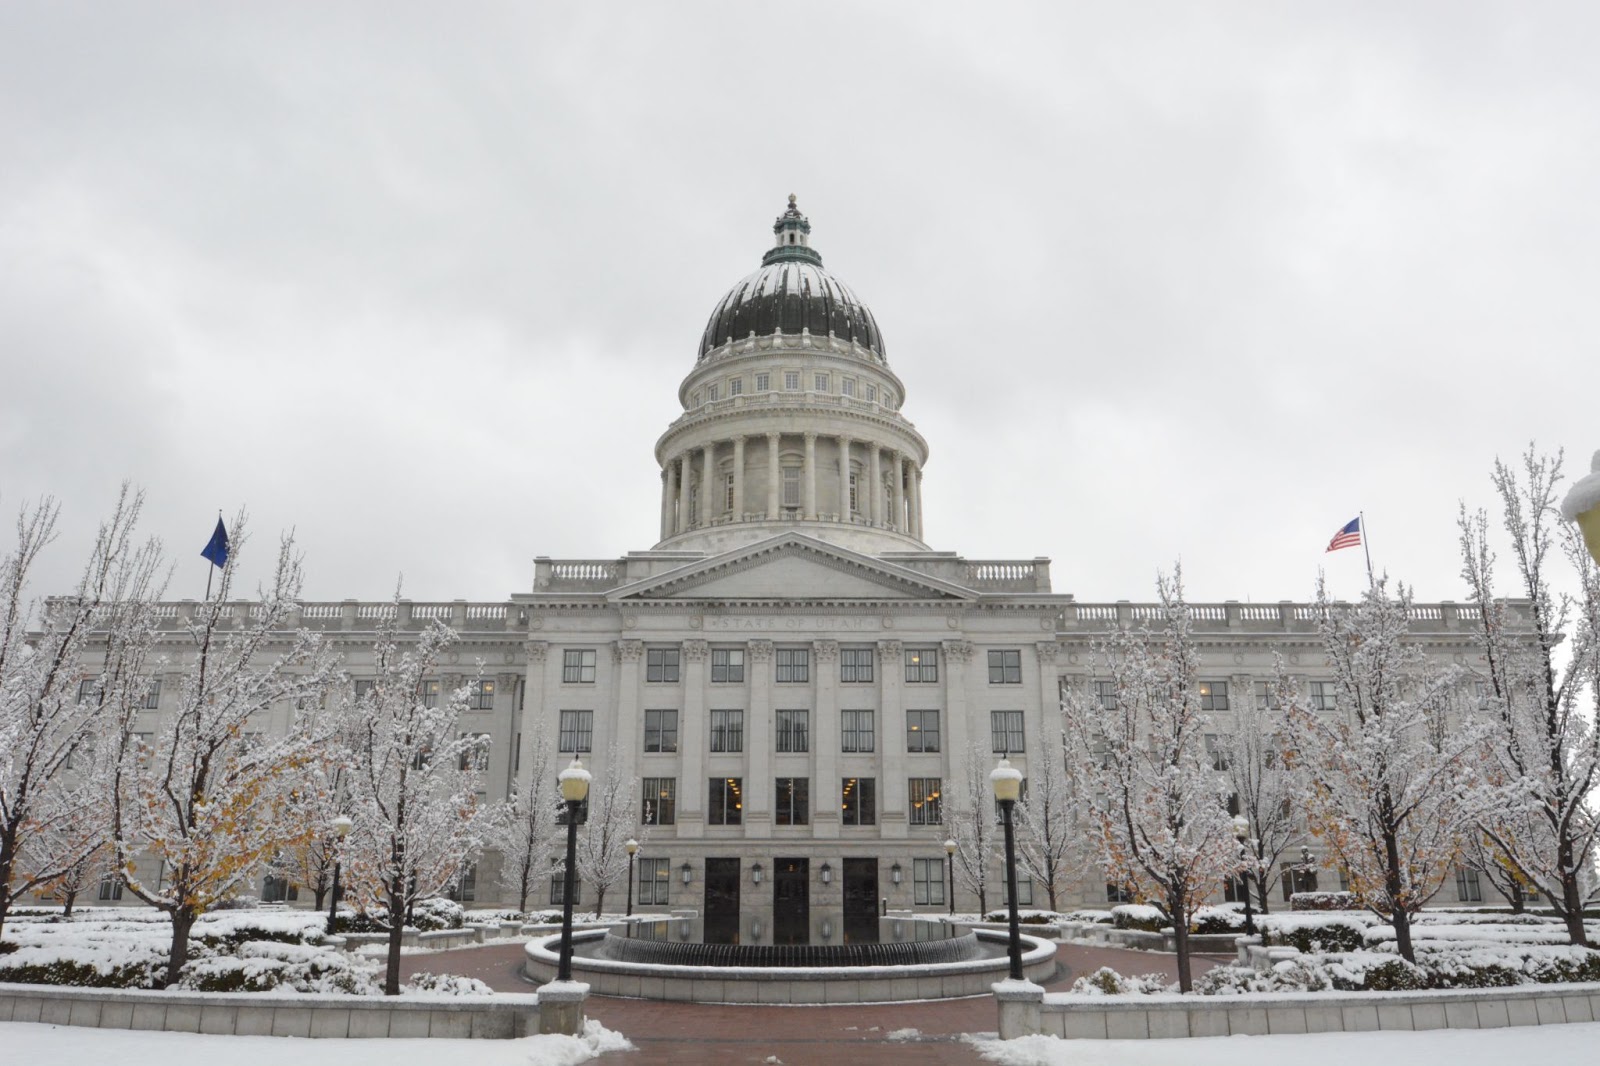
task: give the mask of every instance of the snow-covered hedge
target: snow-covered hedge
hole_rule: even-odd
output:
[[[1295,911],[1350,911],[1362,909],[1362,905],[1354,893],[1346,892],[1297,892],[1290,895],[1290,910]]]
[[[1165,975],[1152,973],[1132,976],[1123,976],[1110,967],[1102,967],[1092,974],[1077,979],[1068,991],[1073,993],[1095,995],[1152,994],[1176,990],[1176,986]]]
[[[1264,936],[1264,943],[1275,946],[1291,946],[1307,954],[1323,952],[1347,952],[1362,949],[1367,943],[1366,936],[1368,930],[1378,919],[1366,913],[1328,914],[1297,913],[1260,916],[1257,923]]]
[[[1018,915],[1019,924],[1026,924],[1049,925],[1057,921],[1061,916],[1054,911],[1019,908]],[[1009,922],[1009,911],[1003,909],[989,912],[984,915],[983,920],[987,922]]]
[[[1240,904],[1222,904],[1224,905],[1200,907],[1191,914],[1190,931],[1201,935],[1230,933],[1242,931],[1244,926],[1244,915]]]
[[[1111,908],[1113,924],[1117,929],[1124,929],[1157,932],[1171,924],[1164,912],[1155,906],[1140,904],[1121,904]]]
[[[1063,916],[1068,921],[1092,923],[1097,924],[1113,924],[1113,916],[1111,911],[1103,909],[1080,909],[1071,911]]]

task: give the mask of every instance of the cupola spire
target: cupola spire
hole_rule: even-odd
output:
[[[820,255],[809,247],[811,225],[806,217],[798,208],[796,194],[790,193],[787,208],[776,220],[773,226],[775,245],[762,259],[763,265],[783,261],[799,261],[813,263],[820,266],[822,262]]]

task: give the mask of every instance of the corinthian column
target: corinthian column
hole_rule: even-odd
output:
[[[744,503],[744,462],[745,436],[741,434],[734,437],[733,475],[733,495],[732,508],[734,521],[742,521],[745,508]]]
[[[803,476],[804,496],[804,518],[809,521],[816,519],[816,467],[815,448],[817,436],[816,432],[806,432],[804,436],[804,472]]]
[[[891,528],[904,531],[904,520],[905,504],[903,478],[904,470],[904,459],[898,451],[891,453],[891,484],[893,516],[890,524]]]
[[[699,518],[702,525],[709,525],[715,512],[713,508],[714,492],[714,465],[715,443],[709,443],[704,446],[703,462],[700,495],[700,513]]]
[[[850,437],[842,435],[837,439],[840,453],[839,468],[839,501],[838,512],[841,521],[848,523],[852,518],[850,503],[850,480],[852,441]]]
[[[780,434],[769,432],[766,436],[767,444],[768,470],[768,486],[766,516],[768,521],[777,521],[780,516]]]

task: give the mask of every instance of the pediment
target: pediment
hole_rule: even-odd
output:
[[[793,599],[839,601],[928,600],[968,601],[977,597],[971,591],[903,567],[790,533],[758,545],[706,559],[674,571],[615,590],[609,597],[613,600],[703,599],[736,601]]]

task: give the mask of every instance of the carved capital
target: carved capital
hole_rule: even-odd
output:
[[[1041,663],[1052,663],[1056,661],[1061,647],[1055,642],[1037,642],[1036,647],[1036,653]]]
[[[638,640],[619,640],[614,645],[617,661],[628,663],[636,663],[643,657],[644,643]]]
[[[942,649],[948,661],[953,662],[965,663],[970,661],[974,653],[974,645],[967,641],[947,641],[942,643]]]
[[[817,658],[820,663],[831,663],[837,661],[839,648],[838,642],[830,640],[820,640],[812,643]]]
[[[884,640],[878,642],[880,657],[886,665],[886,669],[901,658],[903,651],[903,642],[896,640]]]
[[[709,652],[709,642],[702,640],[689,640],[684,642],[683,649],[685,659],[690,662],[703,662],[707,659]]]
[[[549,647],[548,641],[527,641],[525,647],[527,660],[530,664],[537,663],[543,664],[547,659]]]
[[[765,663],[772,661],[774,645],[771,641],[762,640],[749,641],[748,648],[750,657],[753,662]]]

